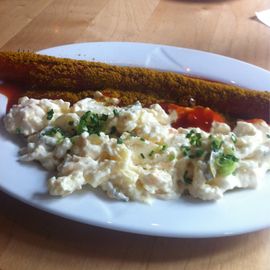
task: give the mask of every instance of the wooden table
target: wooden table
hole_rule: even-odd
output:
[[[270,8],[269,0],[164,0],[1,0],[0,5],[0,50],[37,50],[62,44],[91,41],[135,41],[167,44],[198,49],[217,53],[243,60],[270,70],[270,29],[257,21],[253,12]],[[105,230],[72,222],[34,209],[0,193],[0,270],[25,269],[146,269],[215,269],[223,270],[227,269],[264,270],[270,269],[270,229],[246,235],[233,237],[210,239],[170,239],[135,235]]]

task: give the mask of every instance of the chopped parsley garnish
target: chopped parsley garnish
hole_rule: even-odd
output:
[[[51,128],[42,133],[43,136],[47,136],[56,138],[58,144],[62,142],[66,136],[64,132],[61,128],[57,127],[52,127],[54,128]]]
[[[123,139],[121,138],[117,138],[117,144],[123,144]]]
[[[119,111],[115,109],[113,109],[113,113],[115,117],[118,117],[119,115]]]
[[[62,135],[62,136],[66,136],[64,134],[64,132],[61,128],[57,127],[52,127],[54,128],[51,128],[47,130],[43,133],[41,134],[44,136],[48,136],[53,137],[58,133]]]
[[[141,137],[140,140],[140,141],[145,142],[145,139]]]
[[[235,145],[236,141],[237,143],[237,137],[233,132],[231,135],[231,139]]]
[[[151,157],[155,154],[162,154],[168,147],[168,145],[164,144],[165,145],[160,145],[155,148],[156,149],[151,150],[149,154],[147,155],[150,157]]]
[[[202,157],[203,153],[204,155],[204,150],[199,148],[197,149],[195,149],[193,154],[192,152],[189,156],[189,158],[198,158]]]
[[[194,146],[201,146],[202,142],[201,141],[201,137],[202,139],[201,133],[196,132],[193,128],[186,136],[186,138],[188,138],[191,145]]]
[[[51,120],[52,119],[54,114],[54,110],[52,109],[48,111],[47,114],[47,120]]]
[[[108,119],[108,115],[104,114],[103,113],[100,117],[101,122],[102,121],[106,121]]]
[[[221,147],[223,143],[223,140],[219,138],[213,137],[212,135],[211,140],[211,150],[215,152],[218,152],[216,151],[220,150]]]
[[[230,154],[226,154],[222,153],[216,158],[214,164],[216,168],[217,174],[221,176],[226,176],[231,174],[235,171],[237,167],[237,162],[240,160],[234,156],[236,155]]]
[[[145,157],[143,153],[140,153],[140,155],[144,160],[145,158]]]
[[[202,157],[205,152],[203,149],[199,148],[192,148],[188,146],[183,145],[182,147],[181,145],[181,150],[183,154],[184,157],[188,157],[192,159],[193,158],[198,158]]]
[[[153,150],[157,153],[161,153],[165,151],[168,147],[165,143],[164,145],[160,145],[155,149]]]
[[[108,117],[108,115],[104,114],[98,115],[100,114],[92,113],[91,111],[87,111],[80,119],[80,121],[76,128],[76,130],[79,135],[83,133],[83,132],[87,132],[90,134],[95,134],[99,135],[102,130],[103,132],[105,122],[107,121]]]
[[[188,184],[192,184],[192,180],[188,175],[188,171],[186,170],[183,177],[184,183],[190,185]]]
[[[163,146],[162,144],[160,151],[163,152],[169,147],[165,144]]]
[[[181,148],[182,152],[185,157],[188,156],[189,156],[189,155],[191,148],[188,146],[182,145]]]

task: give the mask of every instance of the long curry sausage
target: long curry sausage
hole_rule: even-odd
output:
[[[181,105],[188,105],[190,98],[194,99],[197,105],[208,106],[221,112],[239,118],[261,118],[268,122],[270,121],[270,92],[250,90],[230,85],[187,76],[171,72],[164,72],[138,67],[122,67],[101,63],[59,58],[24,52],[0,52],[0,79],[15,82],[27,88],[35,91],[48,90],[57,90],[72,91],[77,92],[88,89],[95,90],[101,90],[109,88],[116,89],[123,91],[134,91],[157,96],[162,99],[168,100],[172,100]]]

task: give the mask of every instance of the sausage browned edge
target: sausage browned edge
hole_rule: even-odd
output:
[[[238,118],[261,118],[268,122],[270,121],[270,92],[250,90],[222,83],[208,81],[203,79],[190,77],[172,72],[165,72],[139,67],[122,67],[101,63],[59,58],[26,52],[0,52],[0,79],[17,83],[23,86],[38,91],[45,90],[60,90],[79,91],[88,89],[95,90],[100,90],[108,88],[118,89],[123,91],[127,90],[138,91],[145,93],[157,93],[163,99],[173,100],[180,105],[187,105],[189,99],[192,98],[196,100],[196,104],[209,107]]]

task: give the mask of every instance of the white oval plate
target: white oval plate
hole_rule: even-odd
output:
[[[19,141],[9,136],[5,131],[1,120],[0,127],[0,160],[0,187],[3,191],[28,204],[51,213],[76,221],[106,228],[135,233],[171,237],[213,237],[240,234],[270,227],[270,174],[268,173],[259,188],[255,190],[240,190],[226,193],[222,200],[215,202],[205,202],[185,198],[169,201],[156,200],[150,205],[134,202],[127,203],[109,200],[104,195],[97,192],[91,192],[87,187],[83,191],[64,198],[57,198],[47,195],[46,181],[48,174],[39,166],[35,164],[21,164],[18,160]],[[133,65],[173,71],[191,74],[260,90],[270,90],[270,72],[249,64],[219,55],[193,50],[160,45],[133,43],[105,42],[103,43],[87,43],[67,45],[43,50],[38,53],[55,56],[100,61],[120,65]],[[6,101],[5,96],[0,96],[0,118],[5,114]]]

